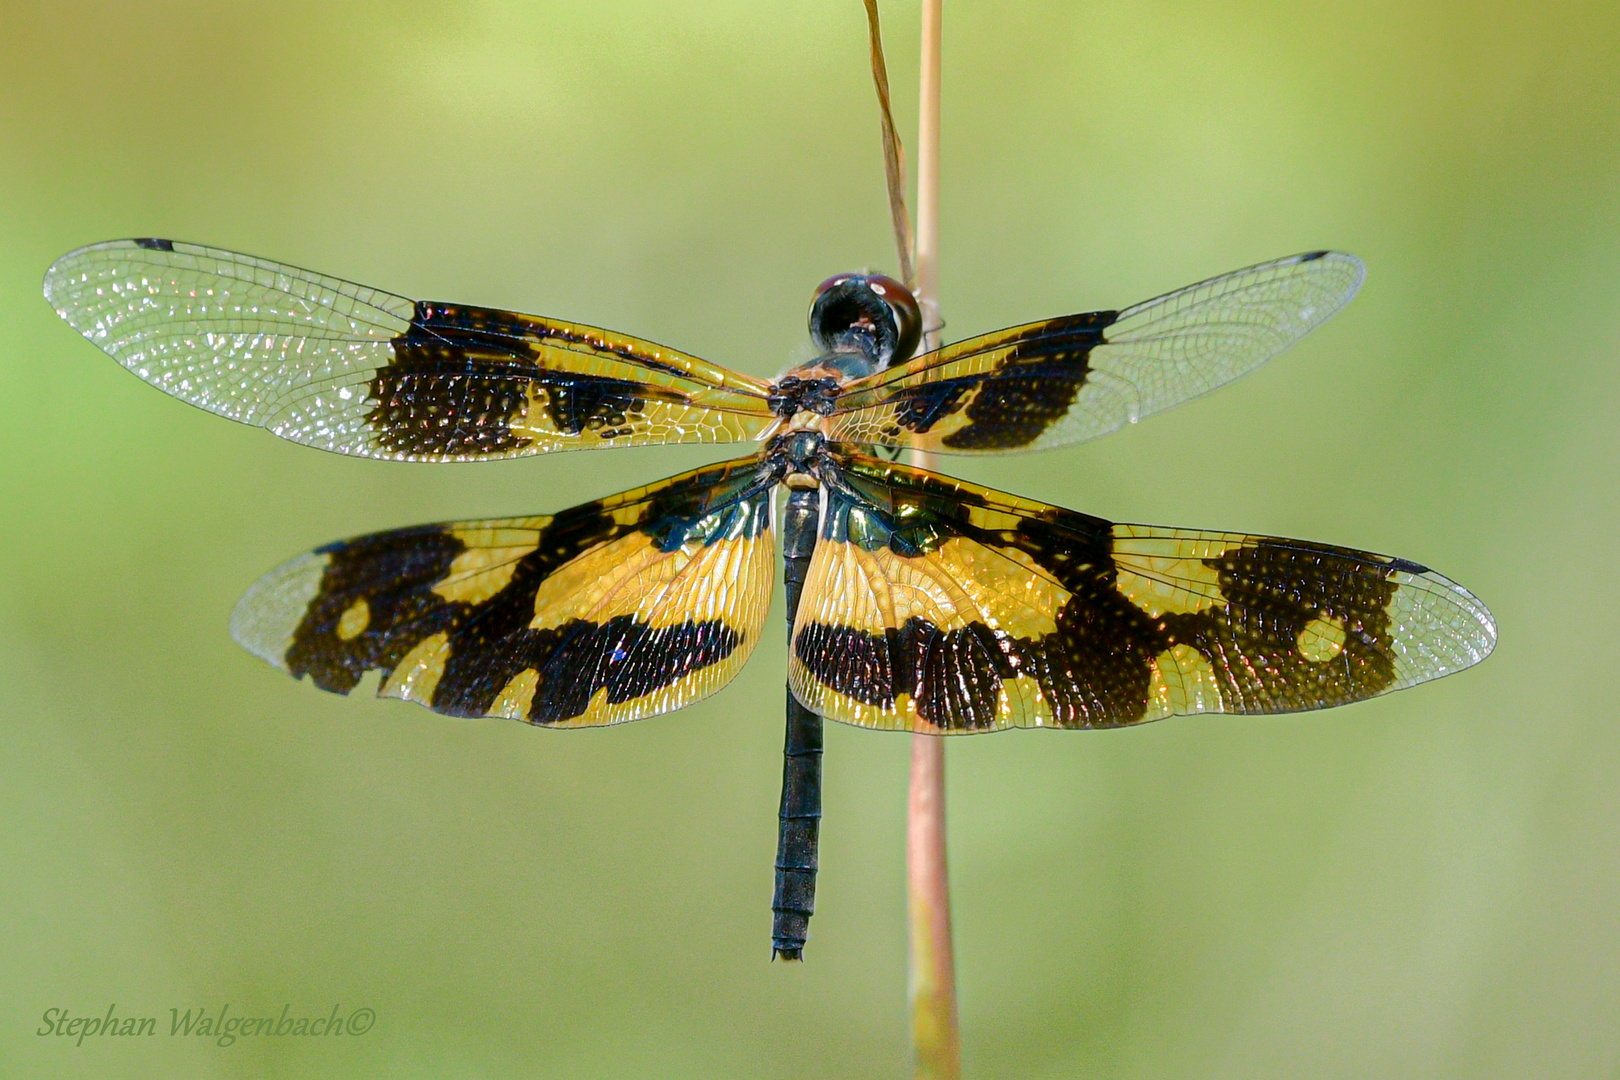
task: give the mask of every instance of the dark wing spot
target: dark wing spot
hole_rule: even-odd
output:
[[[998,376],[986,380],[965,411],[970,423],[941,440],[946,447],[965,450],[1009,449],[1026,445],[1038,438],[1051,423],[1065,415],[1073,404],[1084,377],[1083,369],[1079,376],[1055,371],[1032,375]]]
[[[514,435],[509,424],[525,408],[527,380],[517,376],[475,371],[445,372],[441,366],[444,356],[420,361],[413,357],[402,357],[376,373],[369,392],[376,404],[367,418],[380,449],[407,454],[436,455],[504,453],[528,445],[533,439]],[[402,352],[396,343],[396,357]]]
[[[540,675],[528,718],[535,724],[559,723],[585,714],[597,692],[605,688],[609,704],[625,703],[670,685],[695,672],[727,658],[743,640],[740,634],[720,621],[688,622],[655,629],[629,615],[618,616],[601,625],[577,619],[550,630],[523,629],[501,641],[498,649],[470,650],[453,636],[450,657],[434,695],[433,708],[455,715],[484,716],[509,680],[525,669],[534,668]]]
[[[546,410],[555,428],[565,434],[576,435],[586,430],[596,431],[607,438],[608,430],[626,425],[631,417],[640,417],[645,407],[645,399],[629,391],[638,384],[610,378],[579,376],[554,378],[549,376],[543,381],[548,390]]]
[[[348,695],[368,669],[391,672],[410,649],[429,636],[451,629],[457,618],[457,610],[426,588],[445,577],[463,545],[438,526],[388,532],[330,545],[318,551],[331,557],[319,590],[296,629],[284,662],[294,678],[309,675],[317,687],[330,692]],[[360,598],[365,600],[371,614],[365,631],[345,641],[336,632],[343,613]]]
[[[1389,688],[1396,679],[1388,607],[1397,589],[1351,551],[1291,541],[1284,543],[1262,540],[1204,561],[1219,574],[1219,587],[1229,603],[1196,613],[1164,616],[1174,641],[1189,644],[1209,659],[1233,712],[1283,712],[1330,707],[1374,696]],[[1323,615],[1343,623],[1346,633],[1342,653],[1327,661],[1312,661],[1299,653],[1298,638],[1310,623]]]
[[[978,383],[977,379],[966,378],[930,383],[903,389],[893,396],[897,407],[895,422],[905,429],[917,433],[926,433],[940,420],[956,412],[961,398]]]
[[[1089,372],[1090,349],[1103,342],[1103,330],[1115,320],[1117,312],[1103,311],[1050,319],[1013,346],[999,368],[982,379],[979,391],[965,408],[968,424],[941,440],[946,447],[965,450],[1013,449],[1034,442],[1052,423],[1068,413]]]
[[[167,239],[153,238],[136,238],[133,242],[139,247],[151,250],[170,252],[174,251],[173,241]]]
[[[797,635],[793,644],[794,653],[809,673],[825,686],[849,698],[868,705],[888,708],[893,706],[896,698],[896,678],[887,639],[851,627],[809,622]]]
[[[379,448],[399,453],[437,455],[506,453],[532,444],[532,437],[513,433],[512,422],[524,414],[531,388],[545,388],[545,410],[556,431],[572,436],[589,429],[606,435],[627,430],[642,413],[649,388],[631,381],[542,369],[534,351],[551,328],[510,312],[419,302],[407,333],[393,339],[394,361],[377,371],[369,390],[374,406],[367,418]]]
[[[1002,679],[1015,673],[987,626],[976,624],[945,632],[926,619],[913,617],[899,628],[889,627],[881,637],[852,627],[808,623],[795,638],[794,652],[809,674],[837,693],[868,705],[890,708],[901,693],[911,695],[920,718],[942,729],[969,731],[994,727]]]

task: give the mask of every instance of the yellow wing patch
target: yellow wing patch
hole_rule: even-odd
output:
[[[338,622],[336,633],[340,640],[347,641],[352,640],[365,630],[369,624],[369,606],[364,598],[359,598],[344,611]]]
[[[448,633],[440,632],[424,638],[410,649],[391,670],[379,690],[379,696],[396,698],[431,705],[439,682],[442,678],[449,653]]]
[[[489,716],[523,720],[528,717],[531,704],[539,682],[539,671],[534,668],[525,668],[512,678],[496,697],[489,710]]]
[[[509,524],[494,528],[451,528],[450,536],[463,545],[463,549],[453,560],[445,577],[433,586],[433,591],[446,601],[479,605],[507,588],[521,560],[535,550],[546,518],[516,519]]]
[[[1116,571],[1116,588],[1134,605],[1153,618],[1165,613],[1193,613],[1224,604],[1218,572],[1211,563],[1227,552],[1221,541],[1211,539],[1191,540],[1184,536],[1128,525],[1116,525],[1113,530],[1116,541],[1113,554]]]

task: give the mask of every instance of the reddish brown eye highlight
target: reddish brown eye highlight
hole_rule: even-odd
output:
[[[827,278],[816,287],[812,302],[830,290],[850,280],[862,276],[854,273],[840,273]]]
[[[891,364],[903,363],[912,357],[921,341],[922,321],[919,305],[912,294],[901,282],[883,275],[872,275],[867,278],[869,288],[887,303],[894,315],[898,332],[898,341]]]

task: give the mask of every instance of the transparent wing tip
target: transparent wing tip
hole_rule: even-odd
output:
[[[1429,681],[1469,668],[1485,660],[1495,649],[1498,639],[1497,622],[1487,606],[1466,588],[1434,571],[1413,565],[1412,570],[1398,569],[1390,577],[1399,587],[1389,609],[1394,637],[1392,643],[1402,686]]]
[[[331,556],[318,552],[313,552],[298,557],[273,570],[251,586],[238,602],[230,615],[229,630],[234,640],[245,649],[278,668],[286,671],[286,655],[292,643],[294,633],[320,589]]]
[[[150,237],[103,241],[77,248],[64,254],[47,268],[42,283],[43,295],[60,317],[90,337],[91,330],[80,324],[76,317],[84,290],[95,288],[93,281],[106,275],[107,268],[119,266],[118,256],[109,253],[140,250],[175,253],[177,241]],[[181,249],[193,246],[181,244]]]
[[[1300,255],[1291,260],[1300,264],[1311,263],[1321,263],[1326,276],[1335,279],[1337,298],[1320,316],[1323,320],[1350,302],[1358,293],[1365,281],[1367,270],[1365,262],[1355,255],[1331,250],[1321,250]]]

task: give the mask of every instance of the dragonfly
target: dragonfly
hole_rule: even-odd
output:
[[[898,281],[870,272],[836,274],[816,288],[808,319],[816,357],[769,382],[615,331],[502,310],[412,299],[248,255],[160,238],[99,243],[64,255],[46,273],[44,294],[65,321],[139,378],[193,405],[310,447],[369,458],[433,462],[491,460],[558,451],[669,443],[757,443],[755,452],[548,515],[448,522],[380,532],[324,545],[273,570],[249,589],[230,615],[230,633],[251,653],[323,690],[347,695],[375,672],[377,693],[458,717],[506,717],[554,729],[608,725],[664,714],[715,694],[737,674],[764,633],[775,577],[773,528],[781,534],[789,650],[784,763],[773,906],[773,958],[801,959],[815,905],[823,717],[865,728],[954,735],[1022,728],[1102,729],[1191,714],[1276,714],[1346,705],[1440,677],[1481,662],[1496,644],[1495,619],[1471,592],[1419,562],[1329,544],[1249,534],[1116,523],[899,463],[899,449],[973,455],[1053,448],[1097,437],[1235,380],[1300,339],[1352,299],[1365,273],[1355,256],[1320,250],[1250,266],[1128,307],[1034,321],[915,355],[924,321],[915,298]]]

